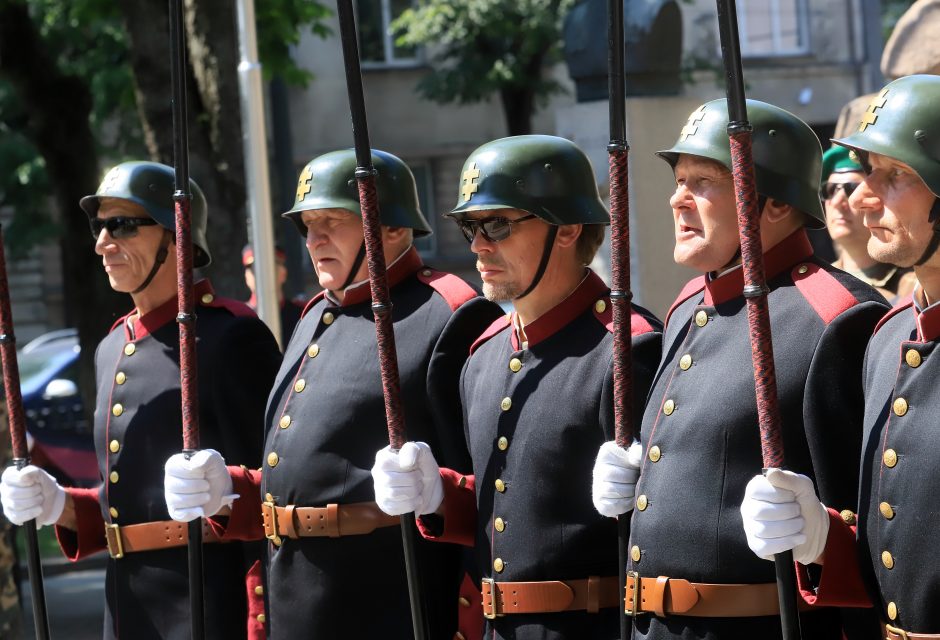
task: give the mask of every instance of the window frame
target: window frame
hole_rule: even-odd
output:
[[[808,0],[794,0],[796,15],[797,39],[801,44],[795,48],[787,49],[781,49],[781,40],[780,23],[781,13],[780,0],[768,0],[771,6],[770,18],[772,45],[770,50],[754,51],[749,46],[747,13],[746,8],[747,0],[743,0],[739,5],[738,14],[738,25],[741,47],[741,56],[745,59],[774,59],[804,57],[811,54],[810,22],[809,17],[810,10]]]
[[[392,0],[359,0],[379,2],[382,24],[381,32],[383,36],[382,41],[385,59],[381,61],[362,59],[360,64],[362,69],[367,70],[381,69],[412,68],[420,66],[424,63],[421,47],[417,47],[412,58],[396,58],[395,53],[395,47],[394,38],[390,32],[390,25],[393,20],[391,5]],[[357,26],[357,34],[361,42],[362,35]],[[355,4],[358,15],[358,0]]]

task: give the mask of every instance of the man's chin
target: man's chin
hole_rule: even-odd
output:
[[[482,288],[483,293],[487,300],[494,302],[508,302],[514,300],[522,292],[518,288],[510,285],[494,284],[484,282]]]
[[[867,249],[870,256],[875,260],[882,263],[894,265],[903,268],[908,268],[913,266],[918,261],[926,247],[917,251],[914,247],[901,247],[893,242],[889,243],[883,242],[873,237],[869,241]]]

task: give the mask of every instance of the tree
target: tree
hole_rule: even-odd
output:
[[[562,86],[548,74],[548,69],[561,58],[561,35],[564,18],[574,0],[465,0],[457,3],[452,0],[420,0],[417,7],[407,10],[391,24],[399,46],[427,46],[431,56],[432,68],[419,82],[418,89],[423,96],[435,102],[467,104],[485,101],[495,94],[500,98],[509,135],[517,135],[531,133],[531,120],[537,106],[545,104],[549,97],[562,91]]]

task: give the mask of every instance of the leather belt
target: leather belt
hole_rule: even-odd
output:
[[[345,505],[329,504],[325,507],[298,507],[292,504],[284,507],[277,506],[272,502],[264,502],[262,510],[263,524],[266,538],[279,546],[282,542],[281,536],[293,539],[304,537],[336,537],[369,534],[378,528],[400,525],[400,517],[388,515],[381,511],[374,502],[346,504]]]
[[[660,617],[672,614],[696,617],[754,617],[779,615],[777,583],[749,584],[712,584],[692,583],[686,580],[660,576],[656,578],[640,578],[636,572],[629,571],[626,580],[625,614],[633,616],[650,613]],[[811,608],[799,598],[798,608],[803,611]],[[635,600],[638,585],[641,597]]]
[[[907,632],[901,629],[888,624],[889,625],[885,625],[886,640],[940,640],[940,634],[926,634]]]
[[[484,617],[490,619],[509,614],[543,613],[584,610],[590,613],[596,613],[602,608],[619,607],[619,586],[617,577],[600,578],[593,576],[586,579],[558,581],[523,582],[496,582],[491,578],[482,579],[482,602]]]
[[[123,558],[127,553],[147,551],[186,546],[188,541],[188,523],[184,523],[168,520],[122,526],[117,524],[105,523],[104,528],[107,547],[110,556],[115,559]],[[210,543],[221,542],[219,538],[204,520],[203,522],[203,543]]]

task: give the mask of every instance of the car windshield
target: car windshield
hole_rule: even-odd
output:
[[[22,395],[29,395],[36,392],[50,381],[52,376],[77,357],[78,347],[74,340],[64,340],[50,343],[24,353],[18,353],[18,360]]]

